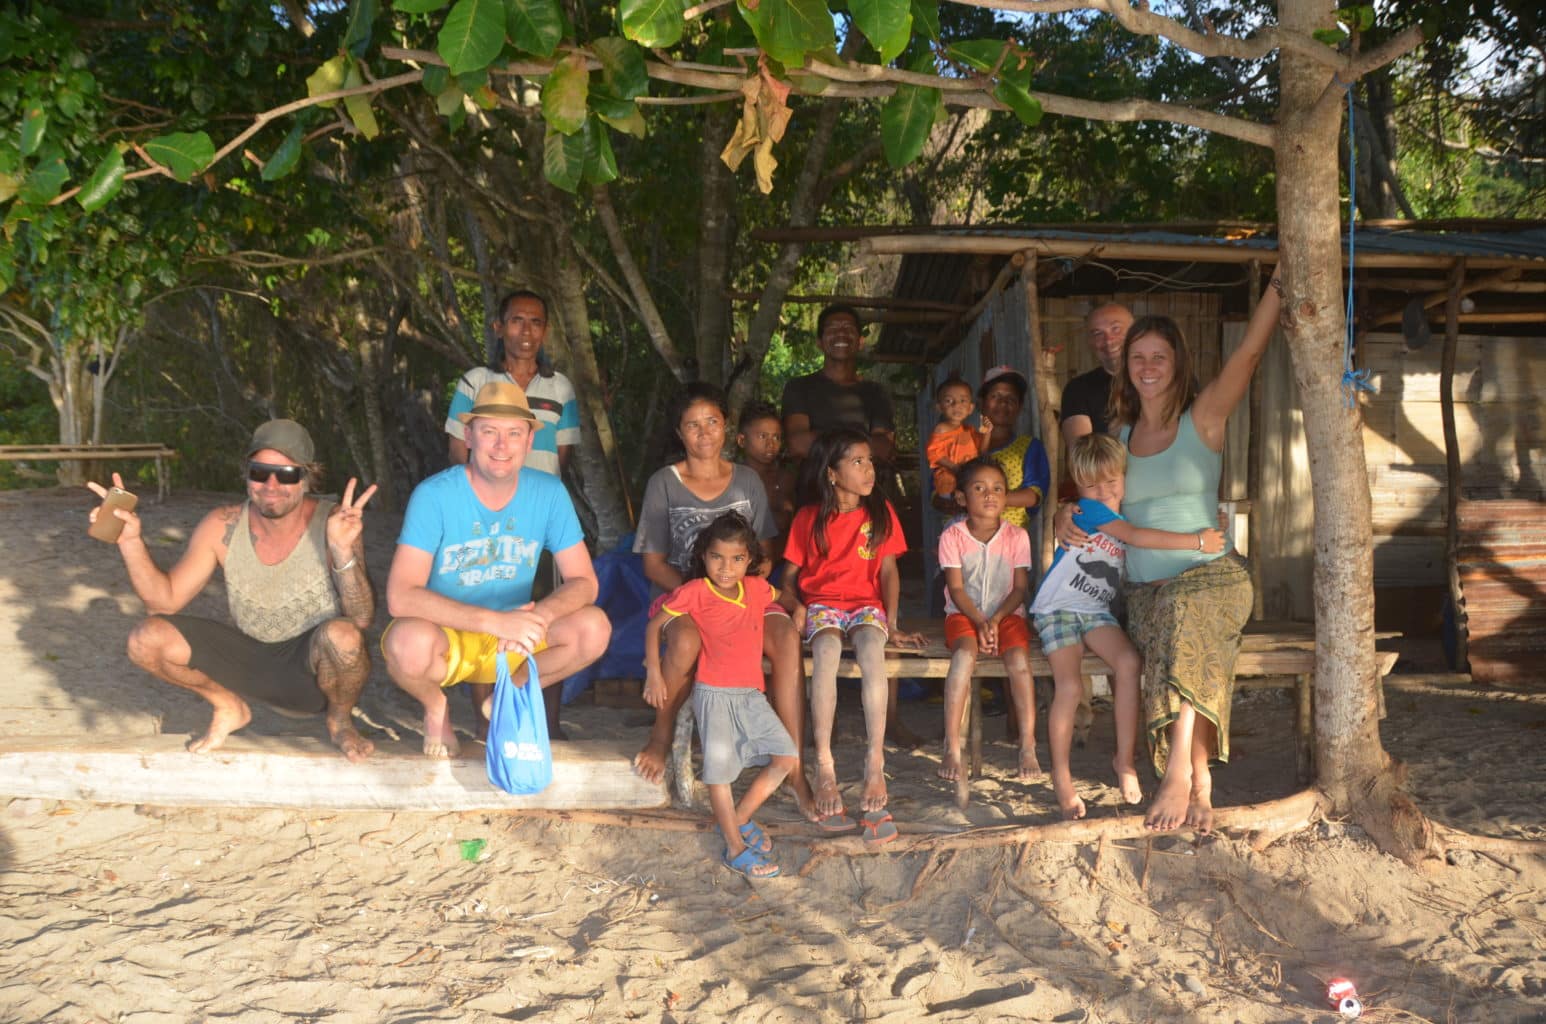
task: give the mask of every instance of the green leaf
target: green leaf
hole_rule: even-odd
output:
[[[858,27],[879,54],[881,64],[891,63],[904,50],[912,35],[911,0],[849,0],[849,9]]]
[[[451,86],[440,93],[436,98],[436,109],[442,116],[451,117],[460,112],[464,112],[462,101],[466,94],[459,86]]]
[[[323,63],[313,74],[306,79],[308,97],[314,97],[338,91],[344,87],[344,83],[351,66],[350,58],[340,54]],[[336,106],[337,100],[331,100],[319,105],[328,108]]]
[[[941,30],[938,0],[911,0],[911,12],[914,23],[931,41],[939,41],[941,37]]]
[[[363,59],[371,41],[373,24],[379,12],[378,0],[350,0],[350,17],[343,43],[344,50],[357,59]]]
[[[646,137],[648,129],[642,113],[635,104],[630,102],[628,114],[620,117],[612,116],[607,113],[598,111],[597,115],[606,123],[615,129],[642,139]]]
[[[303,134],[303,125],[297,120],[284,139],[265,163],[261,173],[262,181],[275,181],[287,175],[297,166],[301,153]]]
[[[1340,28],[1316,29],[1312,34],[1316,40],[1328,46],[1337,47],[1349,38],[1348,33]]]
[[[423,89],[432,96],[438,96],[443,93],[450,83],[451,77],[449,71],[441,65],[431,65],[424,68],[424,72],[421,82]]]
[[[626,120],[637,107],[632,100],[626,100],[616,96],[606,84],[591,86],[588,96],[588,102],[591,112],[604,117]]]
[[[1023,123],[1030,127],[1036,127],[1040,122],[1043,115],[1042,107],[1039,101],[1020,85],[1007,79],[1001,79],[993,93],[994,97],[1005,104]]]
[[[681,40],[684,29],[684,15],[687,5],[686,0],[621,0],[619,7],[620,22],[624,36],[646,47],[671,47]]]
[[[584,134],[580,132],[566,135],[549,127],[545,135],[544,174],[548,181],[558,188],[571,193],[576,192],[583,177],[587,150]]]
[[[486,67],[497,57],[504,43],[505,31],[505,13],[502,0],[456,0],[437,37],[437,52],[446,62],[452,75]]]
[[[983,73],[992,73],[996,67],[999,80],[1009,80],[1015,82],[1028,89],[1031,78],[1031,70],[1029,64],[1022,65],[1013,44],[1002,40],[981,39],[957,42],[947,48],[947,57]],[[1005,54],[1006,48],[1011,51]]]
[[[214,157],[215,147],[208,135],[202,131],[191,133],[176,133],[160,136],[145,143],[144,148],[147,154],[158,163],[168,168],[178,181],[187,181],[210,164]]]
[[[582,134],[586,145],[586,150],[583,180],[587,183],[595,185],[607,183],[616,179],[620,175],[610,141],[610,133],[596,119],[592,118],[587,120]]]
[[[41,106],[29,106],[24,114],[20,134],[20,150],[23,155],[30,155],[37,151],[42,143],[48,124],[48,116]]]
[[[1336,12],[1336,19],[1354,31],[1365,32],[1372,28],[1375,20],[1375,12],[1372,5],[1364,4],[1339,8]]]
[[[563,16],[557,0],[506,0],[506,25],[509,38],[516,48],[524,52],[546,57],[551,56],[555,51],[564,34]]]
[[[823,0],[761,0],[753,10],[748,9],[746,0],[737,0],[737,9],[752,29],[758,44],[771,58],[789,67],[801,67],[807,54],[834,45],[835,32],[831,14]]]
[[[883,147],[888,163],[894,168],[901,168],[911,163],[921,154],[934,124],[941,100],[941,90],[920,86],[901,84],[883,106],[881,114],[881,132]]]
[[[639,46],[623,38],[612,36],[595,39],[591,44],[591,50],[602,65],[603,80],[620,99],[631,100],[648,92],[649,82],[643,53]]]
[[[430,13],[441,9],[447,4],[449,0],[393,0],[393,10],[404,13]]]
[[[62,155],[57,149],[51,148],[38,162],[27,176],[19,190],[18,197],[22,202],[37,206],[46,205],[58,195],[69,177]]]
[[[122,152],[114,146],[105,156],[75,198],[87,213],[97,211],[116,195],[123,186],[125,174],[125,166]]]
[[[566,135],[579,132],[586,122],[589,75],[583,56],[572,53],[554,66],[543,86],[541,93],[542,112],[548,126]]]
[[[379,127],[370,106],[370,99],[368,95],[361,94],[347,97],[343,100],[347,114],[357,129],[367,141],[372,140],[379,135]],[[360,71],[358,63],[354,61],[350,67],[344,83],[345,88],[353,88],[363,84],[363,76]]]
[[[21,183],[21,179],[17,174],[10,172],[0,172],[0,203],[5,203],[18,193]]]

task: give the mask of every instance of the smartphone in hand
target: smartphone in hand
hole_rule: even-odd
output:
[[[113,514],[115,509],[133,510],[137,504],[137,496],[117,486],[108,489],[102,504],[98,509],[96,519],[88,529],[88,535],[103,542],[115,543],[122,531],[125,522]]]

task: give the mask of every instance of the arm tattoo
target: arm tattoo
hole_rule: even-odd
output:
[[[374,616],[374,593],[366,571],[363,542],[357,542],[351,552],[353,563],[347,570],[331,572],[344,614],[362,629],[367,628]]]
[[[228,506],[218,509],[216,514],[225,525],[221,545],[228,553],[240,516],[240,506]]]

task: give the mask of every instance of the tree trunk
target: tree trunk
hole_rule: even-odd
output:
[[[698,281],[697,310],[694,326],[698,372],[701,379],[723,386],[728,370],[732,321],[728,292],[736,227],[735,214],[736,180],[719,156],[736,125],[737,108],[730,104],[717,104],[704,107],[703,132],[699,155],[700,201],[700,224],[698,236]]]
[[[1317,106],[1330,81],[1330,71],[1286,50],[1280,52],[1281,104],[1276,154],[1279,246],[1284,268],[1284,325],[1302,398],[1313,488],[1315,563],[1316,658],[1315,687],[1316,768],[1321,787],[1339,811],[1353,815],[1382,848],[1414,863],[1432,844],[1431,827],[1400,789],[1400,771],[1381,745],[1378,726],[1378,677],[1375,666],[1371,506],[1359,408],[1349,408],[1340,382],[1346,325],[1343,308],[1337,148],[1342,124],[1343,102]],[[1279,19],[1286,30],[1306,33],[1331,25],[1333,5],[1325,0],[1282,0]]]
[[[564,211],[555,209],[554,228],[547,254],[555,304],[562,328],[556,340],[550,331],[548,344],[559,349],[557,364],[572,379],[581,407],[581,440],[574,462],[580,494],[593,512],[599,550],[610,550],[622,535],[633,528],[620,477],[621,467],[607,405],[607,399],[590,332],[590,317],[585,295],[584,275]],[[550,205],[563,203],[545,183],[542,187]]]

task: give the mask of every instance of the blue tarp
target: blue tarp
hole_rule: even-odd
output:
[[[594,563],[599,585],[598,603],[613,627],[609,648],[597,662],[562,682],[562,699],[565,704],[572,702],[598,678],[644,678],[643,641],[650,600],[650,585],[643,572],[641,556],[633,553],[634,534],[622,538],[614,549],[597,557]]]

